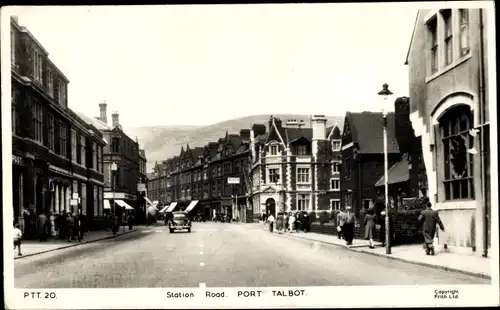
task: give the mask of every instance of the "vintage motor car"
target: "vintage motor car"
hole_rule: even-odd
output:
[[[168,225],[170,233],[172,233],[177,230],[187,230],[187,232],[191,232],[191,222],[188,216],[188,212],[178,211],[177,212],[173,212],[168,222]]]

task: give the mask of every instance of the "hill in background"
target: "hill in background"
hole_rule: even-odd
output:
[[[192,147],[200,147],[205,145],[209,142],[215,142],[220,138],[225,136],[226,131],[230,134],[239,134],[240,129],[251,129],[253,124],[263,124],[268,125],[270,114],[264,115],[254,115],[223,121],[215,124],[197,127],[195,126],[163,126],[135,127],[125,128],[126,133],[133,139],[138,138],[140,147],[145,149],[148,162],[147,168],[149,172],[156,161],[161,161],[180,154],[180,148],[188,144]],[[273,115],[285,122],[290,119],[303,120],[306,126],[310,126],[310,115],[278,114]],[[328,121],[326,126],[338,125],[342,131],[344,116],[327,116]]]

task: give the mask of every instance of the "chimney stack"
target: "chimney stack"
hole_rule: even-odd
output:
[[[242,140],[249,141],[250,139],[250,130],[248,129],[241,129],[240,132],[240,136]]]
[[[119,125],[119,115],[117,111],[114,111],[111,116],[112,116],[112,126],[113,128]]]
[[[326,139],[326,126],[327,118],[323,115],[313,115],[311,120],[313,133],[313,140],[322,140]]]
[[[107,105],[106,101],[101,101],[99,104],[100,114],[99,119],[103,122],[107,124]]]

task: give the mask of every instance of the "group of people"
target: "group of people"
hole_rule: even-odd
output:
[[[278,233],[288,232],[292,233],[293,231],[298,232],[300,228],[305,232],[310,231],[310,216],[306,213],[302,213],[298,212],[294,213],[290,212],[288,213],[280,212],[275,219],[271,213],[266,217],[263,218],[263,221],[269,225],[269,231],[273,233],[275,225]]]
[[[432,209],[432,205],[427,198],[424,203],[425,208],[419,215],[418,220],[422,227],[422,231],[424,239],[424,248],[426,255],[435,255],[435,250],[433,244],[437,225],[442,231],[446,231],[437,211]],[[279,213],[276,218],[272,214],[268,214],[267,217],[263,217],[263,221],[269,225],[269,231],[273,233],[275,225],[278,233],[298,231],[300,223],[304,232],[310,231],[310,219],[307,213],[300,214],[298,211],[296,214],[291,213]],[[374,240],[376,236],[376,224],[378,219],[380,226],[380,240],[385,247],[386,242],[386,212],[383,210],[378,218],[376,214],[375,208],[371,207],[365,213],[363,222],[364,228],[364,238],[369,241],[369,248],[374,249]],[[338,212],[336,220],[339,239],[344,239],[347,245],[352,245],[355,233],[355,228],[360,226],[355,215],[352,211],[351,206],[348,206]],[[389,217],[389,221],[390,243],[392,243],[393,231],[392,219]]]

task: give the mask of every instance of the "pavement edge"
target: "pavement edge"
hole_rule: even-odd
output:
[[[367,254],[375,256],[384,257],[388,259],[399,261],[416,265],[448,271],[454,272],[477,277],[492,280],[491,276],[481,273],[473,272],[455,268],[452,268],[444,266],[431,264],[430,263],[414,261],[402,258],[374,252],[364,249],[360,246],[349,246],[320,240],[316,240],[309,238],[304,237],[291,234],[290,235],[280,234],[276,234],[284,237],[298,239],[306,240],[312,242],[316,242],[329,245],[334,246],[342,247],[355,252]]]
[[[51,252],[64,249],[83,245],[95,242],[114,238],[131,233],[135,232],[140,230],[140,228],[137,228],[132,230],[123,232],[119,234],[113,236],[113,235],[105,237],[87,241],[70,244],[64,246],[42,251],[29,254],[25,255],[19,256],[14,257],[14,260],[20,259],[37,255]]]

